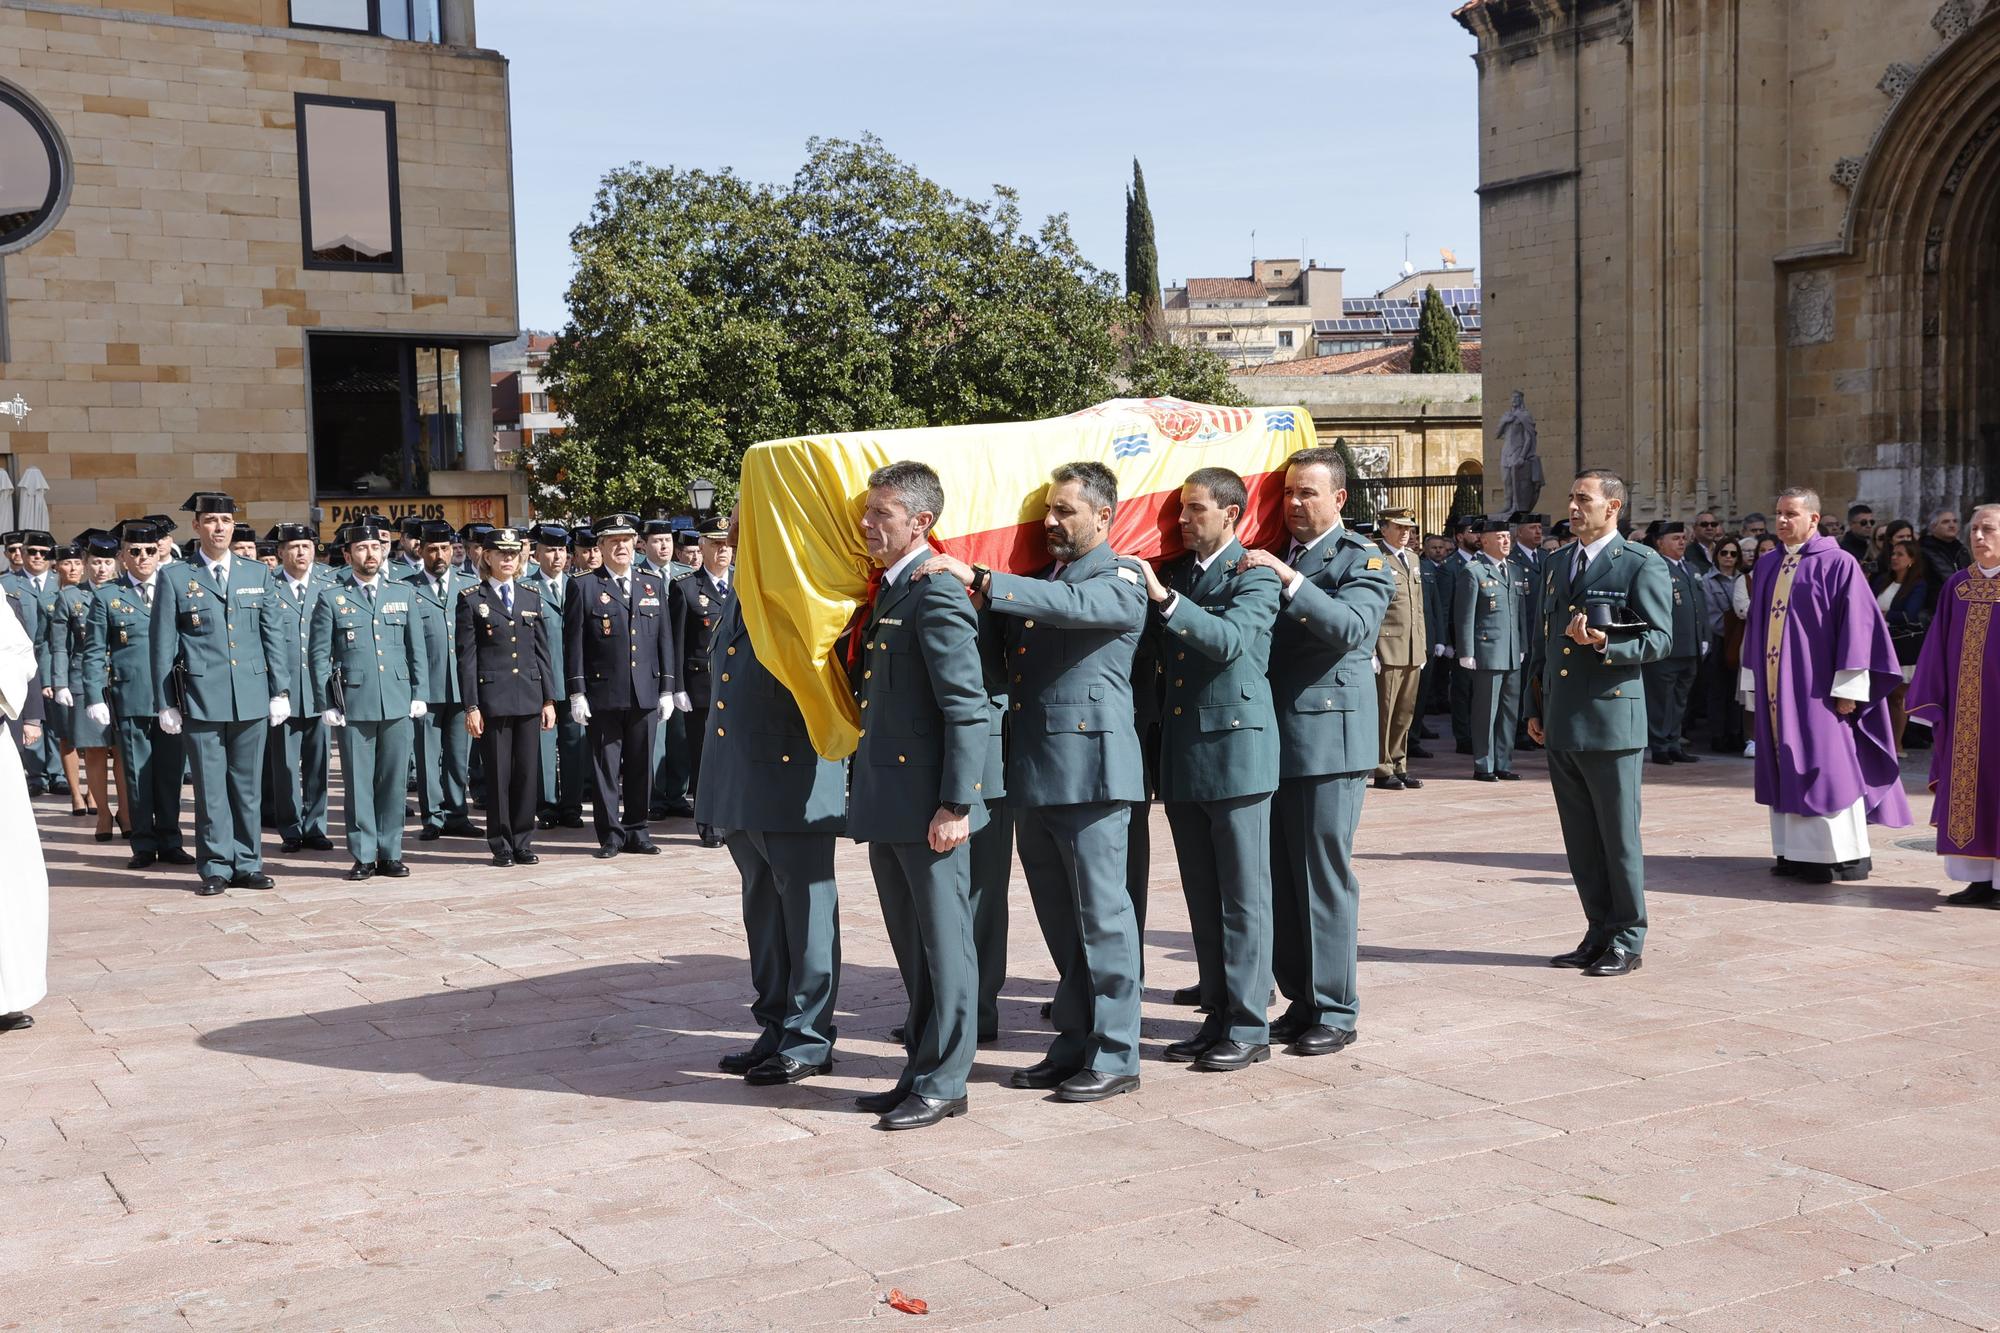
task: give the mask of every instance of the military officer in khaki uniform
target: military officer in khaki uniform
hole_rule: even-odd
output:
[[[1409,508],[1391,508],[1380,511],[1378,543],[1387,557],[1385,564],[1396,580],[1377,641],[1378,695],[1381,753],[1372,784],[1379,790],[1421,789],[1423,781],[1407,772],[1411,732],[1416,719],[1424,669],[1430,658],[1430,639],[1425,607],[1431,595],[1426,586],[1426,576],[1412,547],[1418,527]]]

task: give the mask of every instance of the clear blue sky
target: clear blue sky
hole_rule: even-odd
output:
[[[1436,266],[1440,246],[1477,262],[1476,91],[1472,38],[1450,19],[1451,0],[1346,0],[1274,6],[1195,0],[841,0],[707,0],[479,0],[478,40],[511,60],[522,317],[525,326],[555,330],[564,322],[569,230],[586,215],[603,171],[628,162],[734,170],[752,180],[789,180],[810,137],[881,136],[888,149],[957,192],[985,198],[994,182],[1016,187],[1029,220],[1065,211],[1085,256],[1114,273],[1122,267],[1123,190],[1134,154],[1146,170],[1164,280],[1247,274],[1254,230],[1258,257],[1296,257],[1347,268],[1346,292],[1363,295],[1393,280],[1405,252],[1420,266]]]

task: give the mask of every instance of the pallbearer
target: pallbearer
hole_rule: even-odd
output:
[[[1995,860],[2000,858],[2000,710],[1991,705],[2000,698],[2000,505],[1986,504],[1973,509],[1966,534],[1974,563],[1946,581],[1907,696],[1911,717],[1932,724],[1934,739],[1929,782],[1935,794],[1932,822],[1937,828],[1936,850],[1945,860],[1946,875],[1968,885],[1945,899],[1950,905],[2000,908],[2000,891],[1994,887]]]
[[[545,630],[547,615],[540,593],[516,580],[524,546],[518,530],[497,527],[482,536],[486,578],[461,594],[457,615],[457,660],[467,728],[482,756],[487,836],[494,866],[536,865],[540,858],[532,851],[536,798],[540,788],[538,733],[554,731],[556,695],[560,692]]]

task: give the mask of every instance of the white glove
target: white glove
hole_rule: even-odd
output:
[[[344,715],[339,709],[329,708],[322,712],[320,719],[325,725],[335,728],[344,726],[346,721]]]
[[[53,698],[56,703],[62,706],[69,707],[74,705],[74,695],[67,687],[58,687],[55,692]]]
[[[409,709],[409,717],[413,720],[424,718],[428,713],[427,703],[420,699],[416,699],[411,702]]]
[[[103,727],[109,726],[112,720],[108,705],[101,703],[86,706],[86,715],[89,721],[98,726]]]
[[[161,710],[158,716],[158,724],[162,732],[168,735],[181,735],[183,724],[183,719],[178,709],[170,706]]]
[[[280,726],[292,716],[292,710],[289,696],[279,696],[271,699],[269,706],[269,717],[270,725],[274,727]]]
[[[570,717],[573,723],[579,726],[586,725],[591,716],[591,712],[585,694],[572,694],[569,698]]]
[[[658,709],[660,717],[663,722],[671,718],[676,709],[675,695],[671,693],[663,693],[658,699]]]
[[[1371,657],[1371,665],[1373,673],[1377,675],[1381,674],[1382,666],[1379,656]]]
[[[675,708],[682,712],[692,713],[692,706],[688,694],[684,692],[676,692],[673,697]]]
[[[1442,658],[1451,656],[1451,647],[1446,644],[1437,644],[1434,649],[1434,656]]]
[[[1476,657],[1468,656],[1461,656],[1457,660],[1459,666],[1464,669],[1477,669]]]
[[[1711,646],[1710,644],[1706,643],[1701,645],[1699,653],[1700,657],[1705,657]]]

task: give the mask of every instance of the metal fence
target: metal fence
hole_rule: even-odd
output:
[[[1371,521],[1382,508],[1407,507],[1415,514],[1424,533],[1442,533],[1448,518],[1482,511],[1483,471],[1469,471],[1458,474],[1394,478],[1364,478],[1350,481],[1350,496],[1342,516],[1349,521]]]

